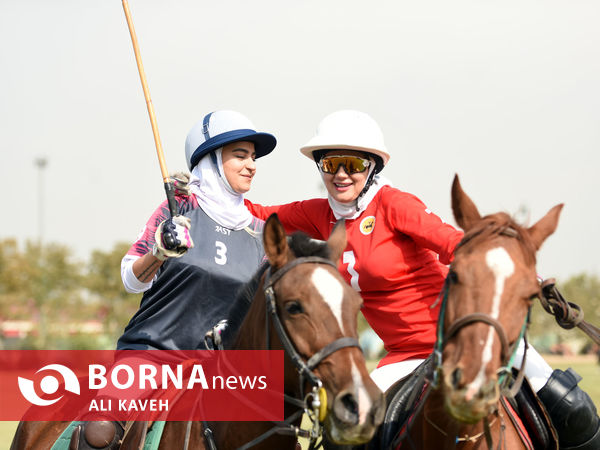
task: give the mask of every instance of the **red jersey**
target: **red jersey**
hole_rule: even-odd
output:
[[[433,351],[440,304],[436,300],[441,290],[453,252],[463,234],[431,212],[416,196],[385,185],[379,191],[367,207],[357,218],[346,221],[348,245],[338,266],[343,277],[360,293],[364,300],[362,311],[367,321],[383,341],[388,354],[380,361],[379,366],[410,359],[425,358]],[[327,240],[336,221],[327,199],[313,199],[277,206],[266,207],[246,201],[246,205],[253,215],[265,219],[275,211],[287,232],[300,230],[317,239]]]

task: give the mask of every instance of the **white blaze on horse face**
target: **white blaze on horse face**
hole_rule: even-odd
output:
[[[343,329],[342,316],[343,288],[341,282],[325,269],[321,267],[316,267],[312,274],[311,279],[316,289],[329,307],[337,321],[341,331],[345,334]]]
[[[338,323],[343,334],[347,334],[343,326],[342,318],[343,288],[342,282],[322,267],[316,267],[311,276],[311,279],[315,287],[331,310]],[[356,390],[355,394],[357,398],[359,410],[359,423],[362,424],[367,420],[369,411],[371,410],[372,401],[365,386],[356,362],[352,358],[352,364],[351,373],[354,386]]]
[[[500,306],[502,296],[504,289],[505,282],[514,272],[515,265],[507,251],[502,247],[497,247],[486,252],[486,263],[493,273],[495,278],[495,285],[494,296],[492,302],[492,310],[489,315],[497,320],[499,316]],[[492,360],[492,349],[495,331],[493,327],[490,326],[485,344],[482,353],[480,369],[475,379],[469,385],[465,397],[468,401],[479,391],[485,380],[485,371],[487,364]]]
[[[357,367],[357,363],[353,359],[352,370],[352,377],[353,381],[356,391],[356,396],[358,404],[359,410],[359,424],[364,424],[368,419],[368,414],[371,409],[373,402],[366,388],[362,377]]]

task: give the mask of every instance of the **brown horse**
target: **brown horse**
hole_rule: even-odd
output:
[[[397,423],[392,435],[387,428],[388,416],[377,448],[428,449],[532,449],[532,444],[519,426],[515,414],[505,396],[510,396],[519,388],[522,371],[511,387],[511,369],[517,344],[525,334],[529,312],[534,298],[541,294],[535,267],[536,253],[544,241],[556,228],[562,205],[557,205],[533,226],[526,228],[519,226],[505,212],[482,217],[471,199],[464,193],[456,175],[452,188],[452,208],[457,223],[465,232],[465,236],[457,248],[440,299],[442,303],[438,325],[438,337],[426,386],[417,393],[412,415],[401,429]]]
[[[341,444],[357,444],[369,441],[383,418],[384,409],[383,395],[370,378],[357,339],[357,315],[363,299],[343,280],[335,265],[346,245],[345,226],[336,226],[327,242],[314,241],[303,235],[287,237],[277,217],[273,215],[266,222],[264,232],[264,247],[270,266],[259,271],[233,306],[228,329],[238,331],[224,334],[225,348],[245,350],[260,349],[285,349],[284,386],[286,402],[284,409],[286,421],[282,423],[258,422],[167,422],[160,443],[160,449],[210,449],[212,444],[218,449],[252,448],[257,449],[295,449],[298,434],[315,441],[323,426],[331,439]],[[11,449],[49,449],[67,424],[55,422],[22,422],[19,427]],[[121,449],[138,448],[140,439],[136,436],[136,432],[126,435]],[[298,429],[304,410],[313,421],[311,430]],[[269,317],[269,323],[265,327],[265,317]]]

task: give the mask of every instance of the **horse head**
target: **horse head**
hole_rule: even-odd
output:
[[[473,202],[464,192],[456,175],[452,188],[452,208],[457,223],[466,233],[455,251],[446,282],[438,330],[438,341],[443,363],[441,367],[441,384],[445,394],[445,405],[451,415],[460,422],[475,423],[495,411],[504,380],[510,368],[516,347],[521,339],[527,326],[528,314],[534,298],[540,294],[540,288],[535,267],[536,253],[544,241],[556,228],[562,204],[556,206],[529,229],[518,225],[505,212],[482,217]]]
[[[349,286],[341,276],[336,265],[346,245],[346,231],[342,221],[336,226],[327,242],[311,240],[306,235],[296,234],[288,238],[277,216],[273,215],[266,221],[264,233],[264,248],[271,267],[271,280],[265,282],[270,284],[278,317],[293,348],[301,360],[296,362],[295,370],[290,367],[292,358],[287,358],[286,378],[296,378],[286,380],[286,386],[295,382],[299,393],[308,392],[317,384],[322,383],[320,414],[329,437],[335,442],[341,444],[355,444],[368,441],[373,435],[377,426],[382,422],[384,413],[383,395],[371,379],[367,371],[364,358],[357,340],[357,315],[362,302],[360,295]],[[299,256],[307,254],[320,256],[306,257]]]

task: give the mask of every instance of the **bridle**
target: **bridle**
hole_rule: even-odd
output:
[[[285,352],[291,360],[298,372],[300,391],[300,398],[292,397],[284,393],[284,401],[298,407],[297,411],[288,417],[282,422],[276,422],[275,426],[251,441],[238,448],[238,450],[245,450],[253,447],[274,434],[292,435],[308,439],[310,443],[310,449],[315,449],[315,443],[322,431],[321,425],[325,418],[327,411],[327,397],[321,381],[313,371],[324,359],[338,350],[348,347],[360,347],[358,340],[351,337],[343,337],[335,340],[326,345],[306,360],[298,353],[293,342],[286,331],[277,312],[275,285],[288,272],[300,264],[316,264],[329,265],[337,271],[337,265],[332,261],[323,257],[313,256],[307,256],[294,259],[272,273],[271,266],[266,270],[263,287],[266,301],[266,349],[270,350],[271,342],[269,321],[271,321]],[[312,423],[312,427],[309,431],[292,424],[305,412]],[[209,445],[209,449],[216,449],[212,433],[205,422],[205,436]],[[312,387],[308,393],[304,394],[304,385],[307,381]]]
[[[448,328],[444,330],[445,313],[449,295],[450,277],[447,277],[443,289],[440,294],[443,298],[438,319],[436,340],[433,353],[434,357],[433,377],[431,387],[435,389],[439,387],[442,370],[442,352],[449,340],[465,327],[477,323],[483,323],[493,328],[498,336],[501,344],[501,358],[503,365],[498,370],[497,391],[497,396],[494,403],[502,396],[513,398],[519,391],[523,381],[525,364],[528,345],[526,337],[526,332],[530,321],[531,305],[529,308],[518,337],[516,341],[510,344],[503,326],[498,320],[487,314],[477,312],[465,315],[455,320]],[[524,351],[520,367],[514,381],[510,384],[516,351],[521,340],[524,340]],[[484,435],[487,442],[488,448],[492,448],[492,440],[488,418],[484,417],[484,432],[476,437]],[[504,236],[515,238],[519,237],[517,231],[510,227],[505,227],[498,233]],[[499,449],[503,438],[503,430],[500,437]],[[464,245],[464,240],[458,245]]]
[[[504,364],[498,371],[498,385],[503,396],[514,397],[520,388],[524,377],[524,369],[528,345],[526,337],[526,332],[530,321],[531,305],[529,308],[518,337],[516,341],[510,345],[503,326],[498,320],[487,314],[477,312],[466,315],[457,319],[449,326],[447,331],[444,330],[444,323],[449,291],[450,278],[447,277],[441,294],[443,298],[438,319],[436,341],[434,347],[434,367],[433,386],[437,388],[439,381],[439,375],[442,365],[442,352],[448,341],[464,327],[476,323],[484,323],[493,328],[498,336],[501,344],[501,358]],[[524,342],[524,352],[520,368],[512,385],[508,387],[511,377],[517,348],[522,338]],[[510,227],[505,227],[498,234],[513,238],[519,237],[517,231]],[[458,246],[464,245],[464,240]]]
[[[339,350],[346,347],[360,347],[358,340],[350,337],[344,337],[336,339],[322,348],[314,354],[305,362],[299,354],[287,333],[277,313],[274,285],[278,281],[291,269],[301,264],[311,263],[312,264],[323,264],[331,266],[337,270],[336,265],[331,260],[320,257],[313,256],[311,257],[301,257],[293,260],[272,274],[270,268],[266,271],[264,289],[266,300],[266,320],[267,324],[266,331],[267,335],[266,340],[267,349],[270,349],[270,339],[268,323],[270,318],[287,355],[288,355],[299,372],[301,393],[303,390],[303,382],[305,378],[315,387],[322,388],[322,383],[312,370],[318,366],[326,357]]]
[[[300,400],[284,395],[286,401],[302,408],[298,411],[305,411],[312,422],[312,429],[308,432],[306,437],[311,441],[311,446],[321,433],[321,424],[324,420],[327,412],[327,397],[321,381],[313,371],[326,357],[343,348],[350,347],[360,347],[358,340],[351,337],[342,337],[331,342],[315,353],[305,362],[296,349],[291,339],[285,329],[277,313],[276,298],[274,286],[285,274],[295,267],[302,264],[318,264],[329,265],[337,271],[336,263],[328,259],[316,256],[308,256],[294,259],[272,273],[270,266],[265,274],[264,289],[266,301],[266,347],[270,350],[270,335],[269,318],[272,323],[286,354],[287,354],[298,371],[300,391]],[[304,395],[304,386],[306,380],[312,387],[311,391]]]

